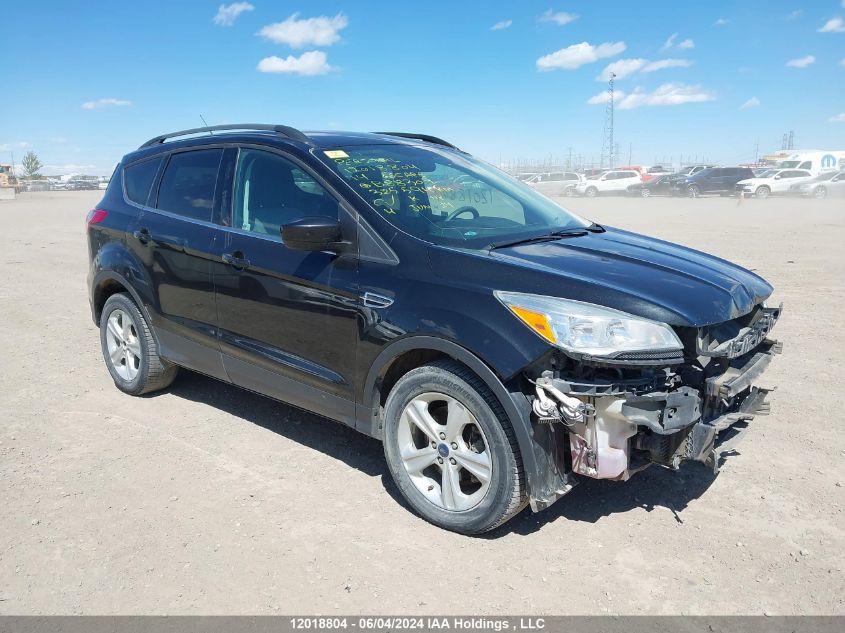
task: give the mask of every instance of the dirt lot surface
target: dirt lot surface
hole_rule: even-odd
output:
[[[26,193],[14,201],[0,201],[0,351],[0,613],[13,614],[484,613],[845,614],[845,447],[842,418],[845,292],[845,203],[834,201],[699,199],[572,199],[564,203],[592,219],[690,245],[749,266],[770,280],[787,309],[774,332],[786,349],[764,378],[774,386],[773,415],[755,420],[745,440],[717,478],[696,464],[676,473],[654,467],[625,483],[587,481],[540,515],[527,511],[487,538],[469,538],[442,531],[418,519],[402,504],[388,474],[379,443],[332,422],[186,371],[166,393],[138,399],[121,394],[113,385],[103,363],[86,296],[87,259],[82,218],[100,197],[97,192]]]

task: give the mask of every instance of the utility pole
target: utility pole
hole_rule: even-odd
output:
[[[755,143],[755,162],[754,160],[755,165],[758,164],[759,160],[759,137],[758,137]]]
[[[611,73],[609,81],[608,96],[605,115],[605,121],[603,135],[602,151],[600,168],[604,168],[606,163],[609,169],[613,169],[614,159],[614,81],[617,74]]]

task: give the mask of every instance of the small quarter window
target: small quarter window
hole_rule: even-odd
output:
[[[131,164],[124,169],[124,182],[126,195],[129,200],[141,205],[147,205],[151,187],[156,175],[161,162],[161,156],[151,159]]]

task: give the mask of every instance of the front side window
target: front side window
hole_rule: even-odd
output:
[[[124,183],[126,195],[129,200],[141,205],[146,205],[149,197],[149,193],[161,162],[161,156],[151,159],[131,164],[124,169]]]
[[[261,150],[243,149],[239,155],[235,183],[233,227],[239,229],[279,238],[282,226],[303,218],[316,216],[338,218],[339,205],[316,180],[292,162],[277,154]]]
[[[436,244],[482,248],[493,242],[514,238],[544,234],[554,230],[588,226],[590,223],[565,210],[529,187],[487,164],[460,152],[445,148],[392,144],[354,146],[314,152],[386,220],[403,231]]]
[[[163,174],[159,188],[157,208],[194,220],[210,221],[214,202],[214,196],[218,170],[223,151],[222,149],[208,149],[173,153]]]

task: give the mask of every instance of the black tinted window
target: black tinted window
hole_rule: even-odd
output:
[[[177,153],[172,155],[163,175],[160,183],[157,207],[192,219],[210,221],[212,212],[217,173],[223,149],[212,149]]]
[[[146,206],[151,187],[161,162],[161,157],[152,159],[128,165],[124,170],[124,181],[126,196],[130,201]]]

